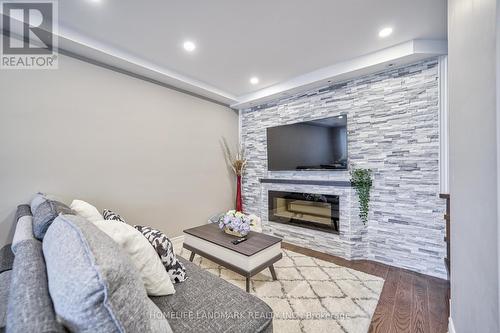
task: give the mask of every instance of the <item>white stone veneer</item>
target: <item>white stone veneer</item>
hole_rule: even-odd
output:
[[[439,196],[439,79],[437,59],[432,59],[402,68],[393,69],[315,90],[280,100],[272,104],[241,110],[241,135],[249,161],[243,184],[244,210],[262,216],[265,232],[281,236],[287,241],[350,259],[369,259],[446,279],[446,272],[443,259],[445,255],[445,226],[443,218],[445,203]],[[349,180],[348,172],[330,171],[267,172],[266,128],[274,126],[346,114],[348,118],[348,141],[349,163],[358,167],[371,168],[374,173],[374,184],[371,196],[370,212],[368,225],[364,226],[359,220],[357,208],[357,198],[353,189],[325,186],[274,184],[261,184],[259,178],[311,179],[318,180]],[[341,218],[350,218],[349,228],[337,235],[267,221],[267,193],[268,189],[328,194],[343,193],[340,204]]]

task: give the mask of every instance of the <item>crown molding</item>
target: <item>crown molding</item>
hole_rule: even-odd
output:
[[[373,53],[372,53],[345,61],[304,74],[283,82],[261,90],[245,95],[237,97],[238,102],[231,105],[232,108],[238,109],[242,109],[265,103],[273,100],[334,83],[381,71],[389,67],[400,66],[428,58],[447,54],[447,41],[439,40],[411,40]]]
[[[203,82],[178,73],[169,69],[159,66],[153,63],[86,37],[66,28],[59,26],[55,31],[51,32],[58,41],[55,46],[57,53],[68,56],[127,75],[140,79],[207,100],[227,106],[238,101],[236,97],[231,94]],[[1,21],[8,19],[14,19],[0,12]],[[11,32],[10,36],[22,41],[23,37]],[[3,30],[0,26],[0,34],[6,34],[9,32]],[[39,44],[38,40],[30,40],[35,44]],[[25,24],[17,20],[20,24]]]
[[[120,72],[124,72],[151,82],[159,84],[222,104],[227,105],[237,102],[237,98],[226,92],[201,81],[194,79],[171,70],[157,65],[135,56],[87,38],[74,32],[60,27],[58,38],[58,48],[60,53],[64,54],[113,69],[119,69]]]
[[[428,58],[447,54],[447,40],[412,40],[372,53],[345,61],[304,74],[249,94],[236,96],[198,80],[181,74],[120,50],[91,39],[63,27],[59,27],[57,33],[59,53],[156,84],[236,109],[242,109],[266,103],[273,100],[334,83],[373,73],[394,66],[400,66]]]
[[[110,48],[104,45],[67,30],[60,29],[59,40],[59,49],[61,53],[93,63],[158,84],[237,109],[242,109],[265,103],[280,98],[326,85],[377,72],[393,66],[400,66],[428,58],[447,54],[447,41],[435,40],[412,40],[375,52],[304,74],[283,82],[246,95],[236,96],[197,80],[177,73],[116,49]]]

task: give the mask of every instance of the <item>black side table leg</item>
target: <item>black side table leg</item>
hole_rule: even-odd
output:
[[[275,270],[273,265],[270,265],[269,268],[270,271],[272,276],[273,281],[277,280],[277,278]]]
[[[250,290],[250,277],[246,277],[246,292],[248,292],[249,294]]]
[[[190,262],[194,262],[193,261],[195,254],[194,252],[191,252],[189,260]]]

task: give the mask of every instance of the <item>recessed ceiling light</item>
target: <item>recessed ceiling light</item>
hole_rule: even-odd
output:
[[[184,49],[189,52],[191,52],[195,50],[196,48],[196,44],[195,46],[194,42],[190,41],[185,41],[183,45]]]
[[[391,27],[386,27],[382,29],[379,32],[379,37],[383,38],[387,37],[392,34],[393,30]]]
[[[99,3],[102,1],[100,0],[88,0],[91,2],[95,3]]]
[[[250,79],[250,83],[254,85],[255,85],[259,83],[259,79],[257,77],[253,77]]]

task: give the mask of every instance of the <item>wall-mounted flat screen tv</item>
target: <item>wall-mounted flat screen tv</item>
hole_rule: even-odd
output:
[[[267,145],[268,167],[268,171],[324,170],[346,170],[348,157],[347,152],[348,148],[347,125],[347,115],[338,116],[298,123],[274,127],[267,128]]]

